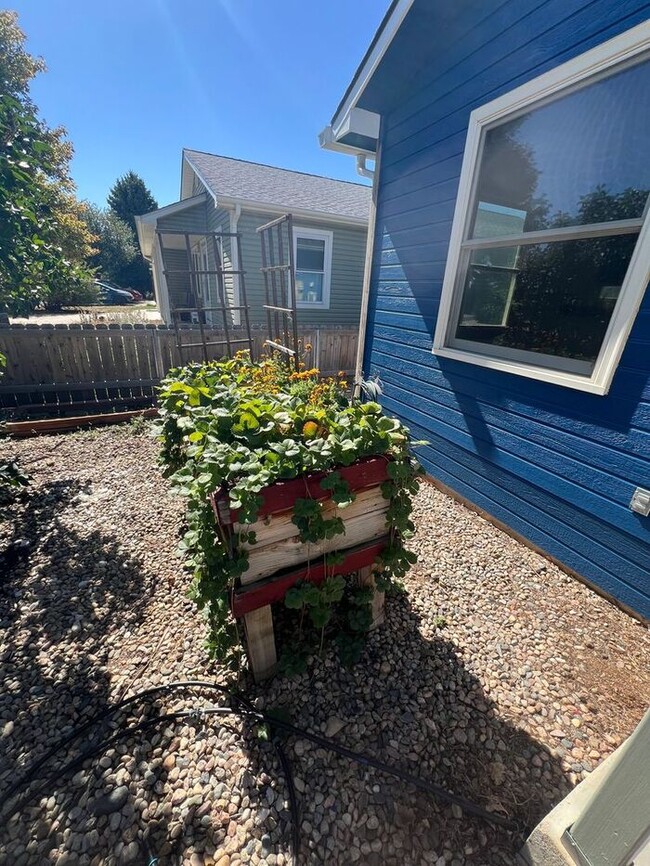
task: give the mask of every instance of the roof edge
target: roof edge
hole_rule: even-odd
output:
[[[190,148],[183,148],[184,158],[201,179],[203,183],[205,183],[188,153],[192,153],[204,156],[227,160],[234,162],[282,171],[292,174],[305,176],[349,185],[357,187],[365,187],[366,185],[360,182],[346,179],[338,178],[306,171],[245,159],[204,151],[197,150]]]
[[[392,0],[391,4],[341,100],[333,116],[330,124],[335,134],[350,112],[356,105],[399,29],[403,21],[413,4],[415,0]]]
[[[185,165],[188,165],[205,188],[207,194],[211,196],[214,201],[216,208],[217,202],[216,193],[207,182],[192,160],[188,155],[188,152],[193,152],[187,148],[183,148],[182,155],[181,188],[181,200],[183,197],[183,191],[185,176]]]

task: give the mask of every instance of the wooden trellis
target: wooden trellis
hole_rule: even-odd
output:
[[[186,303],[181,306],[173,306],[171,310],[175,330],[177,347],[183,364],[186,360],[185,351],[201,347],[204,361],[210,360],[211,348],[218,346],[222,349],[212,356],[231,358],[241,345],[247,345],[252,357],[253,347],[245,282],[240,234],[228,232],[193,232],[163,229],[157,231],[162,261],[166,262],[165,253],[173,249],[164,245],[164,236],[181,237],[185,240],[183,247],[187,257],[187,266],[183,268],[164,268],[165,278],[177,275],[187,276]],[[206,254],[211,244],[214,262],[213,268],[207,261],[196,267],[191,238],[205,239]],[[212,313],[220,314],[223,322],[223,339],[213,340],[206,338],[205,327]],[[182,327],[182,317],[188,314],[199,326],[199,342],[183,342],[183,334],[188,332]],[[227,237],[236,247],[238,268],[225,268],[223,244]],[[204,278],[209,282],[211,277],[216,277],[217,303],[205,303],[201,289]],[[240,304],[229,303],[226,282],[229,276],[232,280],[234,301],[234,281],[237,277]],[[235,316],[240,313],[246,335],[240,338],[234,329]]]
[[[262,271],[265,290],[265,305],[269,337],[266,344],[284,355],[288,364],[297,370],[300,361],[298,348],[299,344],[296,302],[296,289],[293,232],[293,219],[291,214],[286,214],[281,217],[265,224],[257,229],[261,242]]]

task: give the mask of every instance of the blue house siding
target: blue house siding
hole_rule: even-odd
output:
[[[364,364],[365,374],[378,374],[384,385],[383,405],[409,423],[414,435],[430,442],[417,451],[426,471],[646,618],[650,616],[650,519],[632,513],[628,506],[635,486],[650,487],[650,292],[647,292],[608,395],[604,397],[433,356],[431,352],[470,111],[648,18],[650,5],[636,0],[546,0],[511,0],[494,3],[462,3],[463,14],[453,15],[437,29],[439,43],[429,38],[428,63],[393,106],[379,106],[377,92],[359,106],[383,111],[375,245]],[[399,78],[399,51],[409,51],[399,34],[385,60],[383,74]],[[435,15],[433,4],[417,0],[410,15]]]

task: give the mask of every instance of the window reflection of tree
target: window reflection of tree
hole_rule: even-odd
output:
[[[637,233],[614,236],[526,246],[520,247],[519,268],[517,283],[509,313],[507,331],[496,337],[494,344],[593,362],[597,356],[638,237]],[[628,189],[618,194],[611,195],[602,187],[598,187],[594,192],[582,197],[579,209],[580,223],[587,224],[627,218],[630,212],[647,199],[648,191]],[[550,222],[553,228],[565,225],[566,215],[559,214]]]
[[[477,250],[472,254],[468,267],[457,332],[458,337],[499,346],[593,362],[597,356],[636,243],[638,233]],[[549,200],[536,194],[539,178],[532,147],[516,139],[522,119],[488,130],[484,145],[475,201],[477,202],[470,237],[481,238],[499,236],[500,232],[490,232],[480,212],[481,203],[525,212],[523,233],[637,218],[643,213],[649,190],[630,188],[611,194],[603,184],[581,197],[575,215],[562,211],[551,213]],[[508,259],[509,276],[504,273],[504,259]]]

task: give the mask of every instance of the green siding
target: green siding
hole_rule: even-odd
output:
[[[311,310],[304,308],[298,310],[298,319],[301,324],[318,324],[357,325],[359,321],[367,232],[365,228],[347,227],[327,222],[301,219],[295,221],[302,227],[333,231],[332,256],[332,267],[329,310]],[[242,239],[243,266],[246,272],[245,278],[252,323],[265,323],[266,317],[263,307],[263,281],[261,273],[261,244],[256,229],[270,220],[277,218],[277,214],[242,212],[238,226]]]

